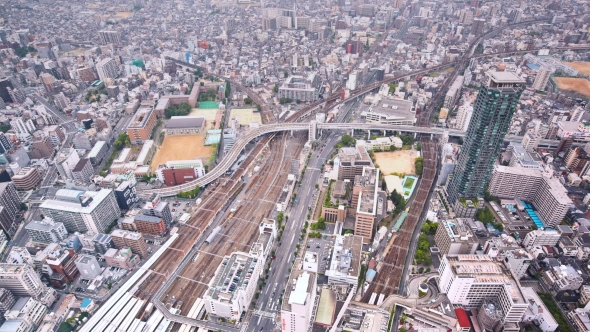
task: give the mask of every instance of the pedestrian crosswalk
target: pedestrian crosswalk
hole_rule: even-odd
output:
[[[254,313],[256,315],[272,318],[274,319],[276,317],[276,313],[273,313],[265,311],[260,310],[256,310]]]

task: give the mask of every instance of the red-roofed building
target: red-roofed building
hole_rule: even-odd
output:
[[[455,310],[455,314],[457,318],[458,326],[457,331],[462,332],[468,332],[471,328],[471,324],[468,316],[466,312],[463,308],[458,308],[456,309]]]

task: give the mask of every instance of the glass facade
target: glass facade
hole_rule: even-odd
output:
[[[524,86],[523,81],[519,81],[518,77],[512,74],[513,79],[507,82],[494,80],[493,73],[489,82],[480,89],[475,104],[472,118],[469,124],[453,176],[447,188],[448,195],[451,202],[455,202],[459,198],[472,198],[483,197],[484,189],[492,171],[495,160],[499,153]]]

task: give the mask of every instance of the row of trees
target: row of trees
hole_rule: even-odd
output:
[[[280,104],[287,104],[292,102],[292,99],[288,98],[283,98],[285,97],[279,99],[279,101]]]
[[[417,157],[414,162],[415,166],[415,169],[416,175],[421,176],[423,172],[423,157]]]
[[[418,245],[414,259],[416,264],[420,264],[429,265],[432,263],[432,260],[429,253],[430,244],[428,238],[429,237],[425,234],[421,234],[418,239]]]
[[[118,153],[118,151],[122,150],[125,147],[131,145],[130,139],[128,135],[126,133],[122,133],[118,135],[117,139],[114,143],[113,146],[115,149],[111,155],[107,160],[105,163],[104,167],[102,169],[99,173],[99,175],[104,176],[106,175],[108,170],[112,164],[115,158]]]
[[[394,189],[392,193],[390,194],[390,198],[394,204],[395,206],[394,214],[396,214],[404,210],[406,205],[406,202],[403,196],[397,192],[398,191]]]
[[[485,224],[491,224],[492,226],[502,232],[504,228],[502,223],[498,223],[490,209],[487,206],[483,209],[481,209],[477,211],[476,215],[476,219],[480,221]]]
[[[165,116],[168,120],[169,119],[173,116],[184,116],[189,115],[192,109],[190,105],[186,102],[184,102],[177,105],[174,105],[170,107],[165,110]]]
[[[325,219],[321,217],[320,217],[316,223],[312,223],[310,226],[311,231],[312,230],[316,230],[321,229],[323,230],[326,229]]]
[[[180,191],[177,195],[177,197],[182,198],[187,198],[192,199],[196,197],[200,191],[200,189],[199,185],[196,185],[194,189],[187,191]]]

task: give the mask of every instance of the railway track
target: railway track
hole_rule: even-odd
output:
[[[275,207],[275,203],[281,192],[285,180],[290,171],[290,163],[284,161],[297,157],[305,140],[303,134],[292,142],[296,149],[285,149],[288,138],[286,133],[283,137],[278,136],[269,143],[269,147],[257,176],[252,177],[251,182],[244,187],[244,197],[240,203],[240,207],[231,218],[227,218],[228,211],[224,211],[221,224],[222,230],[217,239],[211,244],[203,244],[198,256],[182,270],[162,299],[163,304],[172,297],[177,301],[182,301],[181,314],[186,314],[196,299],[203,296],[207,289],[207,285],[213,276],[217,267],[221,262],[224,256],[236,251],[248,252],[251,245],[258,237],[258,224],[262,219],[270,216]],[[202,215],[199,219],[203,219]]]
[[[437,144],[426,138],[422,138],[421,141],[424,164],[423,173],[415,195],[410,206],[409,213],[404,223],[386,249],[386,252],[381,262],[377,275],[363,296],[361,301],[368,303],[373,293],[380,294],[385,294],[385,297],[398,293],[398,288],[403,277],[403,272],[413,235],[418,223],[436,175],[438,159],[438,153]]]

